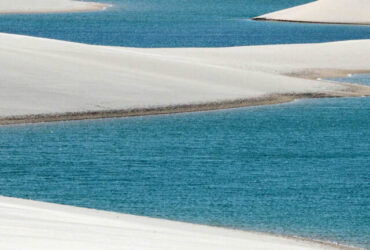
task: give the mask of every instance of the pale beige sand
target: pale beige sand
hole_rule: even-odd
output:
[[[370,71],[370,40],[315,44],[261,46],[226,48],[213,48],[145,49],[97,46],[0,33],[0,118],[5,119],[16,116],[75,113],[114,110],[137,110],[168,107],[253,100],[260,98],[268,99],[272,95],[307,95],[328,96],[369,95],[369,87],[351,87],[341,84],[299,78],[291,76],[309,76],[345,72]]]
[[[303,22],[326,23],[349,24],[363,24],[370,25],[370,0],[319,0],[307,4],[263,15],[254,19],[259,20],[267,20],[284,21]]]
[[[191,224],[116,213],[39,202],[5,197],[0,196],[0,249],[5,250],[21,249],[34,250],[67,250],[110,250],[127,249],[131,250],[142,249],[174,249],[178,250],[182,249],[203,250],[210,249],[214,250],[221,249],[251,249],[255,250],[270,249],[300,250],[311,249],[354,249],[349,247],[326,243],[315,242],[302,239],[290,238],[258,233],[233,230]]]
[[[0,0],[0,13],[35,13],[58,12],[68,12],[89,11],[93,11],[100,10],[104,9],[110,5],[100,3],[92,2],[88,2],[69,0]]]

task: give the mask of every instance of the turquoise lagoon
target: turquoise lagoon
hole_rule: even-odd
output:
[[[204,112],[117,119],[65,122],[0,127],[0,194],[4,195],[121,212],[219,226],[307,237],[369,247],[370,177],[369,173],[370,151],[370,98],[337,98],[333,99],[305,99],[286,104]]]
[[[196,223],[320,239],[370,248],[370,98],[341,98],[337,99],[307,99],[279,105],[254,107],[206,112],[114,119],[7,126],[0,127],[0,195],[32,199]],[[176,1],[170,0],[113,0],[114,7],[102,12],[65,14],[0,15],[0,31],[97,44],[143,47],[212,47],[242,45],[333,41],[337,40],[370,38],[370,28],[366,26],[352,26],[254,22],[249,19],[256,15],[309,1],[235,0]],[[334,80],[370,84],[369,74]]]
[[[214,47],[252,45],[268,44],[324,42],[342,40],[370,38],[370,26],[326,25],[251,21],[251,18],[265,13],[309,2],[309,0],[109,0],[100,0],[114,5],[113,7],[101,12],[60,14],[5,15],[0,15],[0,32],[14,33],[87,43],[94,44],[139,47]]]

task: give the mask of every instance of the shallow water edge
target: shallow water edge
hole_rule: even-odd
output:
[[[0,125],[22,124],[27,123],[54,122],[60,121],[83,120],[109,118],[129,117],[168,114],[190,112],[208,111],[212,110],[225,109],[244,107],[268,105],[279,104],[294,101],[292,100],[311,98],[325,98],[348,97],[359,97],[370,96],[370,87],[354,84],[341,83],[346,87],[346,91],[315,93],[306,93],[298,94],[294,93],[286,94],[274,94],[256,98],[252,98],[217,102],[194,104],[175,105],[171,106],[157,107],[140,108],[116,110],[86,111],[88,112],[74,112],[58,114],[43,114],[35,115],[17,116],[0,118]]]

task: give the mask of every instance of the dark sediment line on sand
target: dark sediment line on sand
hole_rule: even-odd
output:
[[[54,122],[63,121],[110,118],[128,117],[177,113],[206,111],[213,110],[255,106],[279,104],[289,102],[297,99],[314,98],[356,97],[370,96],[370,86],[349,83],[336,83],[342,86],[342,90],[322,92],[292,93],[272,94],[259,97],[234,100],[230,100],[193,104],[171,105],[167,106],[142,108],[101,110],[91,111],[58,113],[27,115],[0,117],[0,126],[5,125],[29,123]],[[351,74],[369,73],[369,70],[345,70],[323,69],[304,69],[304,70],[292,72],[286,72],[284,75],[291,77],[295,77],[308,79],[329,78],[345,76]]]
[[[0,118],[0,125],[49,122],[61,121],[78,120],[93,119],[110,118],[127,117],[166,114],[175,113],[192,112],[213,110],[253,106],[278,104],[292,101],[296,99],[309,98],[340,97],[346,96],[342,94],[330,93],[305,93],[303,94],[278,94],[257,98],[253,98],[219,102],[215,102],[200,104],[192,104],[157,107],[132,109],[112,110],[93,111],[81,112],[72,112],[56,114],[39,114],[35,115],[13,116]]]
[[[346,25],[370,25],[370,23],[359,23],[341,22],[334,22],[316,21],[309,21],[295,20],[277,19],[261,17],[254,17],[256,18],[252,18],[252,20],[257,21],[262,21],[279,22],[283,22],[302,23],[308,23],[317,24],[321,24]]]

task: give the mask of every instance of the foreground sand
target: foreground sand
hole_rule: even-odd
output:
[[[163,220],[95,210],[39,202],[5,197],[0,196],[0,249],[5,250],[11,249],[64,250],[93,250],[128,249],[132,250],[139,249],[210,249],[214,250],[219,249],[284,249],[289,250],[298,249],[302,250],[309,249],[354,249],[348,247],[326,243],[321,243],[300,239],[281,237],[266,234],[240,231]]]
[[[67,12],[88,11],[92,11],[101,10],[109,6],[106,4],[91,2],[86,2],[70,0],[0,0],[0,13],[34,13]]]
[[[370,95],[369,87],[333,83],[313,80],[317,77],[327,77],[359,72],[370,72],[370,40],[365,40],[315,44],[259,46],[226,48],[189,48],[167,49],[146,49],[96,46],[46,39],[0,33],[0,89],[0,124],[107,117],[189,111],[277,103],[304,97],[347,96]]]
[[[326,23],[349,24],[363,24],[370,25],[370,0],[319,0],[307,4],[266,14],[253,19],[258,20],[285,21],[300,22]]]

